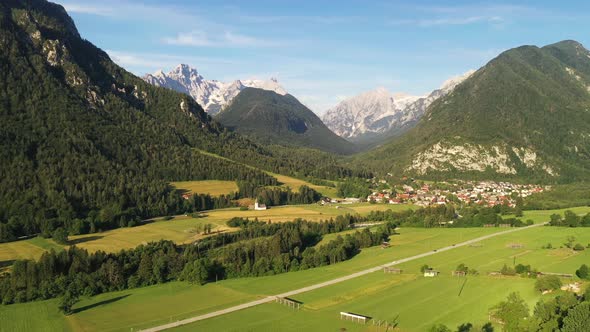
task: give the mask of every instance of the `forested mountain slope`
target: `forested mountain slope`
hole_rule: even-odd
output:
[[[335,166],[334,157],[324,154],[313,154],[317,165],[311,166],[304,152],[272,151],[226,130],[208,117],[199,105],[186,95],[166,89],[152,86],[113,63],[107,54],[80,36],[72,20],[61,6],[42,0],[5,0],[0,3],[0,205],[0,241],[37,233],[50,234],[55,228],[64,226],[72,234],[125,225],[131,220],[183,211],[184,200],[168,185],[168,181],[210,179],[244,180],[261,185],[275,184],[276,180],[258,170],[200,153],[206,151],[268,170],[306,176],[320,169],[336,174],[347,171]]]
[[[360,165],[371,164],[381,171],[409,174],[422,176],[426,175],[443,177],[456,176],[515,177],[551,181],[567,182],[590,178],[590,52],[576,41],[564,41],[541,48],[533,46],[524,46],[509,50],[501,54],[456,87],[452,93],[435,101],[416,127],[401,137],[377,149],[358,157],[355,162]]]
[[[220,113],[215,119],[227,127],[246,135],[259,142],[266,144],[276,144],[314,148],[333,153],[348,154],[355,150],[353,144],[338,136],[328,129],[316,114],[302,104],[294,97],[290,95],[281,95],[271,91],[253,88],[246,88],[238,94],[224,111]]]

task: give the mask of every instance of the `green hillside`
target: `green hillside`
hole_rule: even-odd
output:
[[[590,52],[574,41],[565,41],[540,48],[533,46],[524,46],[509,50],[499,55],[461,84],[450,94],[434,102],[417,126],[401,137],[355,159],[357,164],[371,164],[380,171],[431,176],[453,176],[523,178],[550,181],[571,181],[590,178]]]
[[[72,20],[61,6],[42,0],[0,1],[0,201],[0,242],[38,233],[48,236],[57,228],[64,227],[71,235],[134,224],[141,218],[186,212],[186,201],[168,184],[173,181],[204,180],[243,180],[260,185],[276,185],[278,181],[261,170],[298,176],[331,177],[350,174],[349,170],[336,166],[335,157],[324,153],[311,153],[301,150],[267,148],[229,131],[210,119],[198,104],[184,94],[152,86],[113,63],[107,54],[80,36]],[[212,157],[209,152],[228,159]]]
[[[215,119],[225,126],[250,137],[255,140],[264,144],[276,144],[315,148],[332,153],[347,154],[355,151],[353,144],[331,132],[315,114],[291,95],[282,96],[272,91],[252,88],[246,88],[239,94],[225,110],[218,115]]]

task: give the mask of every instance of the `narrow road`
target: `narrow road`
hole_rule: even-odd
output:
[[[382,270],[385,267],[389,267],[411,261],[475,243],[495,237],[521,231],[540,226],[544,226],[546,223],[517,228],[512,228],[508,230],[495,233],[483,236],[453,245],[440,248],[435,251],[431,251],[405,258],[364,270],[348,275],[313,285],[283,293],[270,296],[257,300],[224,309],[166,324],[142,330],[144,332],[155,332],[177,327],[195,322],[222,315],[274,301],[278,297],[288,297],[332,285],[368,274]]]

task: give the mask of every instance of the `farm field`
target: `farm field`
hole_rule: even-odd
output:
[[[362,330],[361,326],[348,322],[340,322],[333,312],[354,311],[381,319],[394,319],[399,313],[398,322],[406,331],[416,323],[410,310],[393,309],[398,303],[416,295],[416,303],[407,302],[408,308],[437,311],[425,324],[443,322],[451,325],[460,320],[480,321],[485,318],[488,308],[507,295],[509,290],[521,290],[522,295],[532,305],[539,297],[532,289],[534,281],[529,279],[488,277],[487,272],[500,269],[503,264],[521,263],[528,264],[542,271],[572,273],[583,262],[590,263],[590,249],[577,254],[560,247],[569,235],[574,235],[577,243],[590,244],[590,229],[572,228],[538,227],[538,228],[483,241],[481,247],[463,247],[402,265],[406,273],[398,275],[375,273],[322,289],[300,295],[294,299],[305,302],[305,308],[293,316],[285,307],[272,303],[190,325],[185,328],[208,330],[210,325],[220,323],[215,327],[238,326],[252,330],[273,330],[288,325],[303,328],[337,329],[344,326],[348,331]],[[271,276],[225,280],[203,286],[195,286],[180,282],[104,294],[80,301],[74,309],[84,308],[68,318],[65,324],[63,316],[50,314],[56,307],[54,300],[17,305],[30,313],[30,326],[47,321],[50,326],[73,326],[76,331],[126,331],[158,325],[231,306],[258,298],[314,284],[385,263],[502,230],[497,228],[436,229],[402,228],[399,235],[391,236],[392,247],[387,249],[377,247],[365,249],[352,259],[332,266]],[[279,207],[265,211],[240,211],[236,209],[208,211],[205,218],[178,218],[168,221],[158,221],[139,227],[112,231],[113,233],[145,228],[152,230],[155,237],[159,232],[174,231],[179,234],[201,222],[222,226],[229,217],[239,215],[264,219],[279,221],[285,216],[323,219],[353,210],[364,214],[371,209],[393,208],[402,209],[408,206],[358,204],[339,208],[314,205]],[[438,312],[436,299],[448,297],[447,292],[457,291],[457,278],[449,277],[450,273],[460,262],[480,271],[482,276],[468,278],[469,289],[484,294],[490,289],[495,289],[477,309],[474,303],[465,302],[466,308],[455,312]],[[135,246],[131,241],[144,241],[145,235],[138,232],[134,240],[129,234],[120,235],[123,242],[118,243],[115,238],[109,240],[106,236],[76,244],[91,250],[114,250],[108,245]],[[9,255],[5,246],[34,246],[36,250],[29,249],[33,256],[42,252],[41,248],[60,247],[49,240],[36,238],[31,240],[0,244],[4,256]],[[443,272],[439,278],[425,280],[416,273],[422,264],[428,264]],[[18,306],[0,307],[0,316],[8,314]],[[514,250],[506,246],[511,243],[521,243],[523,248]],[[556,249],[548,250],[540,248],[550,242]],[[103,236],[112,232],[105,232],[78,237]],[[253,323],[244,317],[258,317],[264,317]],[[350,290],[345,292],[337,290],[350,283]],[[23,253],[18,247],[12,247],[12,252]],[[543,211],[547,216],[557,211]],[[429,284],[437,280],[444,284]],[[422,291],[429,293],[431,297],[426,297]],[[391,311],[396,316],[386,316]],[[469,294],[466,287],[463,294]]]
[[[204,194],[208,194],[212,196],[217,196],[229,194],[229,193],[238,191],[238,187],[235,181],[206,180],[201,181],[192,181],[172,182],[171,185],[176,188],[185,191],[189,193]]]
[[[482,322],[487,318],[487,309],[501,300],[511,291],[519,291],[531,307],[540,297],[533,289],[534,280],[515,277],[488,277],[487,272],[498,270],[505,263],[511,266],[516,256],[516,263],[529,264],[542,271],[572,273],[581,263],[590,261],[590,250],[575,254],[558,246],[570,235],[574,235],[580,243],[590,243],[590,229],[540,227],[483,241],[481,247],[463,247],[400,265],[405,272],[399,276],[378,272],[296,296],[296,300],[304,302],[304,309],[295,312],[279,304],[271,303],[189,325],[178,330],[302,330],[336,330],[343,327],[350,331],[372,331],[365,326],[338,320],[339,311],[349,311],[367,315],[383,320],[396,319],[403,331],[416,331],[439,322],[454,326],[465,321]],[[76,305],[77,312],[67,318],[69,325],[80,331],[126,331],[158,325],[231,306],[266,296],[328,280],[381,264],[502,230],[497,228],[438,229],[404,228],[399,230],[400,234],[392,236],[393,247],[386,249],[376,247],[366,249],[349,261],[314,269],[264,277],[231,279],[199,286],[178,282],[99,295],[82,301]],[[33,318],[28,324],[36,324],[37,317],[50,320],[49,324],[63,324],[63,316],[42,314],[56,304],[49,301],[18,305],[27,308]],[[462,293],[458,295],[464,279],[451,277],[450,273],[460,262],[480,271],[480,276],[468,278]],[[442,272],[439,277],[431,279],[421,277],[418,272],[421,264],[429,264]],[[0,315],[4,315],[15,306],[0,307]],[[511,243],[520,243],[524,248],[514,249],[506,247]],[[557,249],[540,249],[547,243],[552,243]],[[415,312],[428,313],[421,316]]]
[[[186,216],[177,216],[171,220],[165,220],[159,219],[144,225],[128,228],[120,228],[99,233],[71,236],[69,240],[78,247],[87,249],[91,252],[101,250],[107,252],[114,252],[124,249],[130,249],[142,244],[163,239],[169,240],[179,243],[189,243],[205,236],[198,232],[199,225],[212,224],[214,232],[232,230],[226,225],[226,221],[234,217],[255,218],[265,221],[281,222],[301,218],[316,221],[327,219],[348,213],[353,214],[367,214],[373,210],[381,210],[392,208],[402,210],[414,207],[410,205],[399,205],[393,206],[363,203],[346,205],[338,209],[334,206],[302,205],[281,206],[262,211],[241,211],[237,208],[213,210],[203,212],[203,218],[194,218]],[[59,249],[65,247],[55,244],[52,240],[39,238],[0,244],[0,262],[10,261],[18,259],[38,259],[44,251],[52,248]]]
[[[281,304],[271,303],[195,323],[175,329],[175,331],[210,330],[238,331],[243,330],[338,330],[345,327],[347,331],[378,331],[378,329],[351,322],[339,321],[339,312],[346,311],[373,317],[377,320],[397,321],[402,331],[423,331],[435,324],[442,323],[452,327],[467,322],[483,324],[487,321],[488,309],[502,300],[511,292],[516,291],[526,300],[531,310],[542,295],[534,290],[534,279],[515,277],[490,277],[487,272],[497,271],[505,264],[510,266],[515,262],[525,264],[544,272],[573,273],[581,264],[590,262],[590,251],[575,253],[569,249],[559,248],[559,244],[572,235],[583,244],[590,242],[590,229],[541,227],[482,241],[482,247],[463,247],[399,265],[405,273],[397,275],[378,272],[292,297],[304,303],[304,308],[297,312]],[[461,263],[478,270],[481,275],[462,278],[451,276],[451,272]],[[441,275],[435,278],[423,278],[418,269],[424,264],[428,264],[440,271]],[[512,249],[505,246],[511,243],[521,243],[524,247],[520,249]],[[540,249],[547,243],[552,243],[557,249]]]
[[[565,211],[569,210],[579,215],[585,215],[590,212],[590,206],[579,206],[581,207],[576,207],[560,209],[552,210],[535,210],[523,211],[523,217],[518,218],[524,221],[528,220],[532,220],[536,223],[539,223],[549,221],[551,215],[556,213],[563,216]],[[514,217],[514,215],[509,215],[506,217]]]
[[[56,244],[52,239],[44,239],[38,236],[37,238],[0,244],[0,268],[14,260],[21,259],[36,259],[40,257],[42,253],[52,248],[56,250],[61,250],[63,246]]]
[[[171,283],[113,293],[104,294],[85,300],[75,306],[96,306],[68,317],[72,325],[83,331],[128,331],[132,328],[136,329],[167,323],[171,320],[177,320],[241,303],[254,299],[332,279],[397,259],[430,250],[434,248],[498,231],[498,229],[464,229],[459,231],[450,229],[419,229],[407,228],[393,239],[394,247],[389,249],[371,248],[365,249],[351,260],[320,268],[277,275],[254,278],[244,278],[225,280],[200,286],[195,286],[180,282]],[[118,298],[124,295],[130,295],[108,303],[107,299]]]
[[[65,317],[58,309],[58,300],[50,300],[46,301],[41,301],[22,304],[4,305],[0,305],[0,331],[31,331],[50,332],[61,331],[66,332],[73,331],[71,327],[68,323]]]
[[[300,186],[305,185],[319,192],[323,195],[332,198],[337,197],[337,192],[336,188],[312,184],[304,180],[299,179],[292,177],[271,172],[260,169],[262,171],[276,178],[283,186],[287,186],[294,190],[294,191],[298,190]],[[225,160],[234,163],[239,163],[232,160],[204,150],[196,149],[202,154]],[[250,165],[242,164],[250,168],[259,169]]]
[[[130,228],[123,228],[92,234],[73,236],[69,238],[77,246],[92,251],[102,250],[108,252],[112,252],[132,248],[144,243],[165,239],[180,243],[189,243],[202,237],[197,231],[199,225],[212,224],[214,231],[227,231],[231,229],[226,226],[226,221],[234,217],[256,218],[260,220],[277,222],[288,221],[298,218],[318,221],[348,213],[366,215],[371,211],[392,209],[398,211],[416,207],[404,204],[395,205],[360,203],[361,204],[340,205],[337,209],[335,205],[323,206],[313,204],[309,205],[297,205],[274,207],[264,211],[241,211],[235,208],[205,211],[202,218],[195,218],[184,216],[177,216],[171,220],[156,220],[148,224]],[[37,238],[0,244],[0,267],[15,259],[38,259],[43,252],[52,248],[58,250],[64,247],[55,243],[51,239]],[[556,213],[563,214],[567,210],[571,210],[578,214],[585,214],[590,212],[590,207],[576,207],[567,209],[524,211],[524,216],[520,218],[525,221],[530,219],[537,223],[548,221],[551,214]],[[509,215],[505,217],[513,217]]]
[[[265,172],[276,178],[279,182],[283,184],[283,186],[287,186],[296,191],[303,185],[305,185],[317,191],[323,195],[329,197],[333,198],[338,197],[336,188],[318,185],[312,184],[306,181],[299,179],[283,175],[270,172]]]

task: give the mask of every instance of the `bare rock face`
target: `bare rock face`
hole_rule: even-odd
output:
[[[509,153],[512,152],[527,169],[538,169],[542,170],[551,176],[555,176],[559,173],[551,167],[547,165],[538,157],[536,152],[530,148],[524,147],[509,147],[505,144],[486,146],[479,144],[464,143],[462,144],[455,144],[448,142],[438,142],[416,155],[406,170],[422,175],[429,173],[433,171],[444,172],[455,170],[464,172],[471,171],[482,172],[489,168],[499,174],[516,174],[517,172]]]

